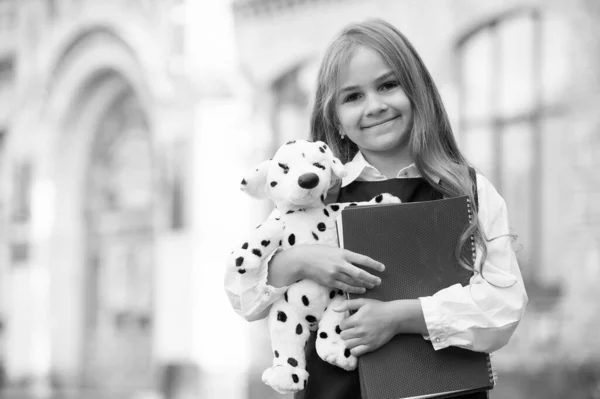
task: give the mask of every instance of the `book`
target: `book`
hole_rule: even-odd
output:
[[[473,272],[461,266],[455,257],[455,253],[459,239],[473,218],[472,206],[467,196],[423,202],[346,207],[336,221],[341,247],[370,257],[383,263],[387,268],[381,273],[367,270],[383,279],[381,284],[361,295],[349,295],[350,298],[370,298],[383,301],[402,299],[415,299],[433,294],[442,289],[455,284],[467,285]],[[496,380],[489,354],[476,352],[456,347],[450,347],[435,351],[431,343],[418,334],[398,334],[386,344],[377,350],[359,357],[358,368],[363,399],[445,398],[492,389]],[[461,254],[473,264],[475,256],[475,246],[472,236],[471,241],[462,248]]]

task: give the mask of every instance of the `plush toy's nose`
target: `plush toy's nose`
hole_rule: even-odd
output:
[[[307,189],[311,189],[315,187],[319,184],[319,176],[314,173],[305,173],[307,174],[302,174],[298,179],[298,183],[300,187]]]

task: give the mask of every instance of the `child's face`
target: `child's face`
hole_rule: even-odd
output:
[[[337,116],[342,130],[358,147],[364,153],[370,153],[385,152],[391,154],[402,152],[407,143],[413,115],[411,103],[399,83],[393,72],[376,51],[361,46],[356,48],[347,66],[340,71],[339,84],[335,101]]]

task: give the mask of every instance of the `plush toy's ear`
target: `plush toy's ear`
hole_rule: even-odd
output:
[[[266,192],[265,187],[268,167],[271,160],[267,160],[262,162],[257,168],[249,173],[242,179],[241,184],[241,190],[245,192],[249,195],[256,198],[263,198],[266,196]]]
[[[316,141],[319,145],[324,151],[326,155],[329,159],[333,174],[339,178],[345,177],[347,173],[344,166],[340,160],[333,155],[333,153],[327,144],[321,141]]]

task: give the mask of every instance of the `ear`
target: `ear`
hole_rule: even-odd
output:
[[[340,160],[334,156],[331,150],[328,145],[321,141],[316,142],[323,151],[329,160],[332,172],[337,178],[341,178],[345,177],[347,173],[344,166]]]
[[[268,167],[270,163],[270,159],[262,162],[259,166],[250,172],[242,179],[241,184],[241,190],[245,192],[252,197],[260,199],[266,197],[266,192],[265,187]]]

